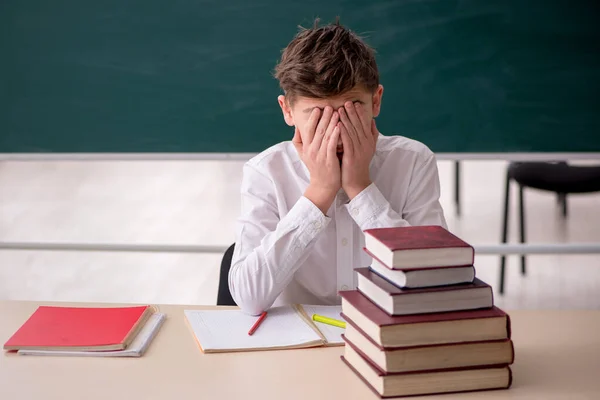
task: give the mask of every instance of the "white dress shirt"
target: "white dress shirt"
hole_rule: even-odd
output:
[[[245,313],[257,315],[273,305],[300,303],[309,304],[340,304],[338,291],[356,288],[355,268],[370,266],[371,258],[364,251],[364,230],[371,228],[419,225],[439,225],[447,227],[439,200],[440,192],[437,166],[434,154],[422,143],[400,136],[379,135],[376,151],[370,166],[372,184],[350,201],[341,189],[326,215],[303,195],[310,181],[309,172],[290,141],[277,144],[248,161],[244,166],[241,193],[241,216],[238,221],[234,254],[229,275],[229,286],[233,298]]]

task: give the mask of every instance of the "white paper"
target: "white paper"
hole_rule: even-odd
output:
[[[337,343],[344,343],[344,342],[341,336],[344,332],[344,329],[312,320],[313,314],[316,314],[337,320],[344,321],[340,314],[341,312],[341,306],[332,306],[310,305],[302,305],[309,319],[313,322],[326,338],[328,343],[334,344]]]
[[[142,356],[149,346],[167,316],[161,313],[156,313],[151,315],[147,322],[127,348],[123,350],[109,351],[90,351],[36,350],[19,350],[17,354],[22,355],[55,356],[76,356],[99,357],[138,357]]]
[[[322,340],[319,336],[302,318],[292,306],[270,308],[266,317],[252,336],[247,334],[259,317],[248,315],[238,310],[185,310],[185,315],[202,349],[206,351],[213,350],[228,350],[261,349],[299,345]]]

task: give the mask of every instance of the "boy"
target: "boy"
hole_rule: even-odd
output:
[[[313,28],[300,31],[284,50],[274,73],[284,93],[278,100],[286,123],[296,129],[293,139],[271,147],[246,163],[243,174],[241,216],[238,222],[235,247],[229,277],[229,288],[234,299],[245,313],[257,315],[274,305],[295,303],[314,304],[340,304],[338,291],[355,288],[355,268],[369,266],[372,259],[364,252],[364,229],[416,225],[446,225],[439,199],[440,190],[436,161],[432,152],[424,144],[399,136],[383,136],[378,131],[373,118],[379,116],[383,92],[373,51],[357,36],[337,23],[319,28],[316,22]]]

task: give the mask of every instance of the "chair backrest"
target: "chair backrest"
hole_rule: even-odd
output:
[[[235,306],[237,305],[233,299],[230,292],[228,282],[228,277],[234,251],[235,243],[226,250],[223,256],[220,269],[220,273],[218,289],[217,302],[217,306]]]
[[[588,193],[600,191],[600,165],[589,166],[591,165],[570,165],[565,162],[552,163],[548,162],[514,162],[509,165],[508,172],[508,177],[515,180],[519,185],[563,194]]]

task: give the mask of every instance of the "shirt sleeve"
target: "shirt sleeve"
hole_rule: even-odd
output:
[[[296,271],[308,257],[309,251],[318,236],[330,222],[330,218],[324,215],[318,207],[305,197],[301,197],[283,218],[280,218],[275,196],[275,187],[273,181],[248,164],[244,168],[241,193],[241,204],[242,212],[237,224],[235,248],[229,275],[229,287],[233,298],[241,309],[248,314],[257,315],[268,309],[292,279]]]
[[[416,167],[411,177],[405,204],[401,212],[395,211],[400,209],[402,205],[390,203],[373,183],[360,193],[346,205],[349,213],[362,230],[375,228],[432,225],[438,225],[447,228],[442,208],[439,202],[440,192],[439,178],[435,156],[433,154],[420,165]]]

